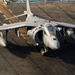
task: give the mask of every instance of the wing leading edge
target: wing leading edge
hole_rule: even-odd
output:
[[[68,28],[75,28],[75,24],[71,24],[62,22],[58,22],[52,21],[50,22],[52,23],[57,27]]]
[[[0,31],[7,30],[16,29],[16,28],[29,27],[36,27],[36,24],[31,24],[27,22],[17,22],[19,23],[8,24],[4,24],[0,26]]]

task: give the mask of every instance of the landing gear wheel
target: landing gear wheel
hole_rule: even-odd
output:
[[[43,57],[48,51],[46,48],[41,48],[40,53]]]
[[[45,53],[43,49],[43,47],[40,51],[40,53],[43,57]]]

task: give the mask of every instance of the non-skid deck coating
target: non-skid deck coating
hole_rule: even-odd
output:
[[[46,55],[48,56],[41,56],[39,52],[38,53],[38,48],[37,48],[33,46],[28,44],[26,39],[25,41],[22,37],[19,37],[19,38],[15,35],[14,30],[10,30],[12,31],[9,31],[8,36],[8,44],[7,48],[0,47],[0,75],[75,75],[75,49],[74,45],[68,45],[61,47],[63,48],[58,51],[54,51],[56,52],[51,51]],[[75,4],[43,4],[45,5],[41,4],[39,5],[33,4],[31,4],[31,8],[32,10],[35,14],[50,20],[62,21],[75,24]],[[19,14],[23,13],[23,12],[25,9],[25,5],[21,6],[22,5],[9,5],[7,6],[15,15]],[[3,15],[1,12],[0,17],[0,21],[2,22],[7,22],[5,21],[4,21],[4,17],[1,15]],[[19,19],[20,21],[24,21],[25,17],[20,17]],[[10,17],[10,14],[12,13],[7,13],[8,17]],[[18,22],[18,18],[17,21],[13,20],[13,22]],[[6,9],[5,16],[8,11],[8,9],[7,11]],[[4,9],[0,9],[3,11],[5,11]],[[24,35],[26,36],[25,33]]]

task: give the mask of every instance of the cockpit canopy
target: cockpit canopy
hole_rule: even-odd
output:
[[[56,30],[53,26],[49,24],[47,27],[48,31],[51,37],[51,35],[56,35]]]

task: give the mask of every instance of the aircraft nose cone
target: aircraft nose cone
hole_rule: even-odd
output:
[[[55,50],[59,49],[60,48],[60,44],[56,45],[53,45],[52,49]]]
[[[54,50],[56,50],[60,48],[60,44],[57,38],[55,37],[54,36],[52,41],[50,41],[50,48]]]
[[[59,49],[60,47],[60,43],[58,42],[56,43],[55,44],[55,49]]]
[[[55,36],[52,36],[53,40],[52,44],[52,48],[55,50],[60,48],[60,44],[58,40]]]

